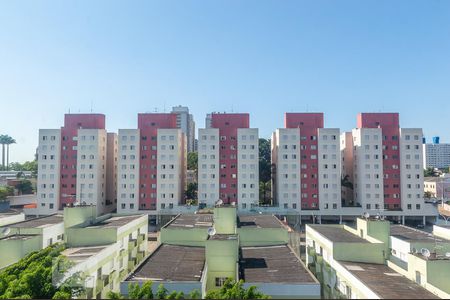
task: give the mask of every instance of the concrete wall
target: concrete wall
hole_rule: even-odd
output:
[[[237,219],[236,216],[236,207],[214,207],[214,227],[216,230],[217,234],[235,234],[236,232]]]
[[[159,284],[163,284],[165,288],[169,291],[169,295],[172,291],[183,292],[186,298],[188,296],[190,292],[196,289],[201,293],[201,282],[187,282],[157,281],[153,281],[152,290],[154,295],[156,294]],[[120,283],[120,291],[123,296],[128,297],[128,293],[129,285],[133,283],[137,283],[141,286],[146,282],[142,281],[124,281]]]
[[[289,236],[288,231],[284,228],[264,228],[266,229],[258,228],[237,228],[237,234],[239,235],[240,245],[241,247],[252,246],[265,246],[287,244],[289,241]]]
[[[18,213],[20,214],[5,215],[0,218],[0,226],[3,226],[8,225],[14,223],[20,222],[25,220],[25,215],[22,213]]]
[[[320,299],[321,292],[319,283],[305,284],[293,284],[271,283],[255,283],[247,282],[243,284],[244,288],[248,288],[251,286],[256,286],[260,292],[270,296],[274,299]]]
[[[26,240],[20,239],[6,239],[0,240],[0,269],[1,269],[11,264],[15,263],[31,252],[41,250],[42,238],[41,236],[33,236]]]
[[[239,258],[238,252],[239,242],[237,238],[233,240],[208,240],[206,243],[206,251],[207,277],[206,289],[208,290],[216,288],[215,283],[215,278],[220,277],[236,279],[237,271],[237,265]]]
[[[192,246],[204,246],[208,236],[207,229],[203,228],[193,228],[185,230],[181,229],[161,228],[160,236],[159,239],[161,243],[171,244],[175,245]]]

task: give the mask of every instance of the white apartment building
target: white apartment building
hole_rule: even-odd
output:
[[[138,199],[139,201],[139,169],[140,165],[139,161],[140,137],[140,129],[119,129],[118,138],[118,154],[117,187],[117,211],[122,214],[137,213],[139,208]]]
[[[402,202],[401,207],[408,212],[414,211],[418,212],[423,209],[424,178],[422,169],[423,163],[422,140],[423,133],[421,128],[400,128],[400,157],[401,179],[401,198]]]
[[[364,210],[380,210],[384,208],[383,189],[383,167],[382,144],[382,133],[381,128],[357,128],[352,130],[353,142],[353,172],[354,200],[356,204],[360,204]]]
[[[77,173],[76,196],[77,203],[84,205],[96,205],[98,215],[106,213],[106,176],[107,134],[105,129],[78,129],[78,135],[77,158]]]
[[[36,214],[41,215],[48,215],[58,212],[60,188],[60,176],[61,154],[61,129],[39,129],[38,162],[37,194],[37,201]]]
[[[231,154],[224,151],[229,149],[221,149],[219,143],[220,138],[219,133],[219,128],[209,128],[205,129],[199,129],[198,150],[198,195],[199,203],[203,203],[209,206],[213,206],[216,201],[220,199],[221,189],[231,188],[236,189],[236,196],[239,210],[249,210],[259,205],[259,159],[258,136],[258,129],[250,128],[237,128],[237,147],[231,146],[230,150],[235,151]],[[227,167],[231,169],[231,178],[226,178],[230,174],[225,174]],[[219,159],[222,154],[226,163],[221,165]],[[236,180],[237,179],[236,187],[232,186]],[[232,160],[237,160],[236,164],[232,163]],[[221,176],[224,180],[221,184],[220,180]]]
[[[300,188],[301,184],[300,157],[299,153],[300,141],[300,132],[298,129],[288,128],[279,128],[272,135],[271,143],[272,145],[272,163],[276,165],[276,173],[271,175],[274,177],[274,183],[272,187],[273,196],[275,203],[279,205],[280,208],[301,210],[301,193]]]
[[[219,199],[219,145],[219,129],[215,128],[209,128],[207,129],[199,129],[198,138],[198,201],[209,206],[213,206],[215,202]]]
[[[340,141],[340,130],[335,128],[318,128],[318,167],[319,189],[319,208],[325,212],[331,211],[336,212],[341,209],[341,164]]]
[[[238,196],[239,209],[245,210],[253,208],[259,205],[259,148],[258,129],[254,128],[237,128],[237,145],[238,149],[237,160]]]
[[[185,136],[181,129],[158,129],[157,136],[157,206],[158,210],[172,209],[180,204],[180,200],[184,199],[185,181],[186,159],[184,157],[186,150]]]
[[[450,143],[439,144],[441,143],[434,143],[432,144],[423,144],[424,160],[423,168],[446,168],[450,167]]]

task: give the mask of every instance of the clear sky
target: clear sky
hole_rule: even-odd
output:
[[[335,0],[285,1],[244,0],[240,1],[187,1],[117,1],[79,0],[75,1],[1,0],[0,7],[0,133],[12,135],[19,143],[11,147],[11,161],[32,160],[37,144],[39,128],[60,128],[65,112],[97,112],[107,114],[107,130],[115,131],[119,128],[137,128],[137,112],[169,111],[173,105],[187,105],[194,115],[198,127],[204,127],[205,114],[212,111],[247,112],[251,113],[251,127],[259,127],[261,137],[269,137],[274,128],[283,127],[283,112],[325,112],[325,127],[338,127],[344,131],[355,127],[357,112],[399,112],[402,127],[422,127],[426,136],[440,135],[443,141],[450,142],[450,0],[401,1],[339,1]]]

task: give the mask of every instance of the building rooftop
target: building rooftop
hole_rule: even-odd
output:
[[[238,219],[238,227],[253,228],[282,228],[283,224],[276,217],[272,215],[249,215],[247,216],[239,216]]]
[[[163,244],[154,251],[125,281],[139,281],[143,280],[162,281],[192,281],[196,282],[201,280],[201,278],[205,263],[205,247],[194,247]]]
[[[423,231],[402,225],[391,225],[390,235],[399,239],[411,242],[427,242],[431,243],[440,242],[450,242],[450,241],[433,235],[433,234]]]
[[[37,234],[12,234],[14,235],[5,236],[7,237],[0,238],[0,241],[13,240],[27,240],[32,238],[38,236]]]
[[[63,251],[62,254],[70,260],[78,263],[84,261],[97,254],[108,247],[112,245],[113,244],[109,245],[101,246],[83,247],[80,247],[68,248]]]
[[[307,225],[325,237],[332,242],[351,243],[369,243],[368,241],[346,230],[342,226],[324,225]]]
[[[285,245],[280,246],[260,247],[245,247],[241,248],[242,254],[240,262],[241,273],[245,282],[254,283],[260,282],[263,283],[317,283],[311,273],[307,271],[304,265],[289,247]]]
[[[141,215],[133,215],[129,216],[120,216],[112,217],[103,221],[97,223],[86,227],[87,228],[116,228],[121,227],[143,216]]]
[[[439,298],[418,284],[411,280],[394,271],[386,265],[378,264],[373,264],[343,261],[339,261],[339,263],[362,282],[381,298],[388,299],[437,299]]]
[[[56,215],[52,215],[43,217],[35,218],[8,225],[9,227],[16,228],[42,228],[54,225],[59,223],[63,223],[63,217],[64,216],[55,214]]]
[[[203,228],[210,228],[213,224],[213,214],[181,214],[174,219],[166,225],[166,228],[177,229],[182,229]]]

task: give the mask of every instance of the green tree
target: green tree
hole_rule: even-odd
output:
[[[124,299],[124,298],[121,294],[117,292],[109,291],[107,294],[107,298],[109,299],[113,299],[115,300],[120,299]]]
[[[352,190],[353,190],[353,186],[352,182],[349,181],[349,175],[345,175],[342,179],[341,177],[341,186],[348,188]]]
[[[146,281],[142,286],[138,286],[140,285],[136,283],[134,284],[129,284],[129,298],[132,299],[154,299],[154,297],[152,289],[152,285],[153,285],[152,281]]]
[[[23,179],[15,186],[17,190],[18,190],[20,194],[32,194],[33,192],[33,187],[31,181],[26,179]]]
[[[192,299],[201,299],[201,292],[197,289],[192,290],[189,294],[189,298]]]
[[[260,198],[262,204],[270,204],[271,201],[270,196],[270,190],[271,184],[270,186],[272,168],[271,161],[271,143],[270,139],[259,138],[259,169],[260,191]]]
[[[6,143],[7,148],[7,152],[6,167],[8,171],[9,161],[9,147],[11,144],[15,144],[16,143],[15,139],[11,138],[13,137],[7,136]]]
[[[15,195],[14,194],[14,188],[13,188],[10,186],[6,186],[4,187],[0,187],[0,200],[4,200],[9,196]]]
[[[187,185],[186,194],[185,192],[187,200],[196,200],[197,198],[198,184],[196,183],[190,183]]]
[[[258,291],[256,286],[252,286],[247,289],[246,290],[243,286],[244,281],[242,280],[236,282],[230,278],[228,278],[220,289],[216,289],[208,291],[206,295],[205,299],[269,299],[270,297]]]
[[[197,171],[198,167],[198,152],[189,152],[187,156],[187,168],[188,170],[192,170]]]
[[[5,161],[5,146],[7,145],[8,141],[8,136],[6,135],[0,135],[0,143],[2,146],[2,170],[6,170]]]
[[[160,284],[158,287],[156,294],[156,299],[165,299],[168,295],[168,291],[164,286],[163,284]]]
[[[436,177],[438,176],[437,172],[435,172],[434,168],[430,167],[429,167],[425,169],[424,170],[424,177]]]
[[[432,198],[433,195],[432,194],[430,191],[425,191],[424,194],[424,198],[428,198],[426,199]]]

